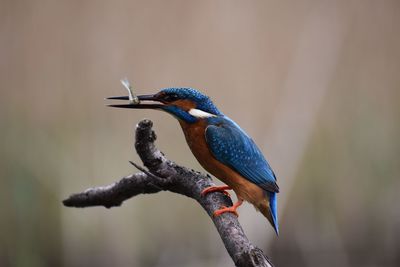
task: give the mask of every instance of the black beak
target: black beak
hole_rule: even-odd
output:
[[[123,104],[116,104],[108,105],[106,106],[120,108],[141,109],[158,109],[163,107],[164,106],[161,102],[157,97],[156,95],[141,95],[137,96],[140,102],[137,104],[133,103]],[[129,100],[129,96],[118,96],[114,97],[109,97],[105,99],[109,100]],[[160,102],[158,103],[148,103],[144,104],[140,103],[142,101],[151,101]]]

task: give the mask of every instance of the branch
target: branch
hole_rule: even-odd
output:
[[[66,207],[81,207],[102,206],[109,208],[121,205],[123,201],[140,194],[146,194],[155,193],[165,190],[184,195],[196,200],[208,214],[216,227],[225,246],[236,266],[243,267],[272,267],[273,265],[260,249],[252,245],[244,233],[242,228],[236,216],[230,213],[225,213],[217,217],[213,217],[213,212],[223,206],[232,206],[232,202],[230,198],[219,192],[210,193],[203,197],[201,195],[202,190],[210,186],[214,185],[210,176],[202,174],[178,165],[167,159],[161,151],[156,148],[154,144],[156,136],[152,128],[153,123],[149,120],[143,120],[137,125],[135,147],[138,154],[149,171],[147,171],[133,163],[141,172],[124,177],[119,181],[107,186],[101,187],[90,188],[81,193],[74,194],[62,202]]]

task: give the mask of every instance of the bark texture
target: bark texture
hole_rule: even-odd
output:
[[[210,176],[189,169],[178,165],[167,159],[161,151],[157,149],[154,143],[156,139],[156,135],[152,129],[153,123],[149,120],[143,120],[136,126],[136,133],[135,146],[136,150],[148,171],[132,162],[131,163],[142,172],[140,172],[124,177],[111,185],[99,187],[90,188],[80,193],[73,194],[62,202],[66,207],[77,207],[81,208],[95,206],[103,206],[107,208],[119,206],[126,200],[140,194],[146,194],[155,193],[165,190],[184,195],[197,201],[209,215],[213,222],[228,252],[236,266],[243,267],[250,267],[273,266],[267,256],[250,242],[245,234],[236,216],[230,213],[226,213],[216,217],[213,216],[213,212],[223,206],[231,206],[232,202],[230,198],[222,193],[218,192],[210,193],[205,196],[201,196],[201,192],[206,188],[214,185]]]

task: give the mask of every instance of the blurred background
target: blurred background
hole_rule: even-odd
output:
[[[0,7],[0,266],[233,266],[207,214],[193,200],[168,192],[136,197],[113,209],[98,208],[76,209],[62,207],[61,201],[70,194],[94,186],[109,184],[135,171],[127,160],[140,162],[133,148],[133,130],[137,122],[145,117],[153,120],[158,137],[157,144],[171,160],[197,170],[203,170],[188,149],[178,124],[171,116],[154,111],[115,110],[105,107],[103,97],[126,94],[118,80],[127,76],[139,93],[153,93],[164,87],[185,86],[197,88],[210,96],[223,112],[240,124],[258,143],[276,172],[281,190],[279,195],[280,237],[276,237],[268,222],[247,203],[240,208],[240,220],[249,238],[269,255],[277,266],[400,266],[400,118],[400,2],[395,0],[318,1],[314,0],[288,1],[181,1],[106,1],[0,0]]]

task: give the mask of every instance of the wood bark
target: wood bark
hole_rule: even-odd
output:
[[[156,135],[152,129],[153,123],[149,120],[142,120],[136,128],[135,148],[143,163],[147,170],[131,162],[140,172],[124,177],[111,185],[99,187],[90,188],[80,193],[73,194],[62,202],[66,207],[77,207],[82,208],[96,206],[103,206],[107,208],[119,206],[126,200],[140,194],[147,194],[156,193],[160,191],[170,191],[179,194],[184,195],[197,201],[207,213],[213,222],[225,246],[235,265],[241,267],[269,267],[273,266],[268,257],[264,254],[262,250],[254,246],[248,239],[239,223],[238,218],[231,213],[225,213],[217,217],[213,217],[213,212],[223,206],[231,206],[232,202],[230,198],[222,193],[218,192],[209,193],[205,196],[201,196],[201,192],[206,188],[215,185],[212,181],[211,177],[179,165],[167,159],[161,151],[157,149],[154,143],[156,139]]]

